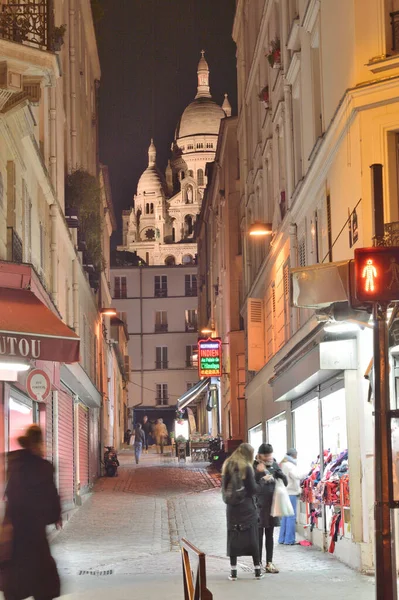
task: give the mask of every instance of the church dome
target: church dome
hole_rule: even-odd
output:
[[[197,94],[195,98],[184,111],[176,130],[176,139],[191,136],[205,134],[217,135],[219,132],[220,120],[226,116],[222,108],[212,100],[210,92],[209,81],[209,68],[204,56],[204,51],[202,51],[197,70],[198,80]]]
[[[137,188],[137,194],[158,194],[165,190],[165,182],[161,174],[156,165],[156,149],[153,140],[152,140],[148,151],[149,161],[147,169],[144,171],[139,180]]]

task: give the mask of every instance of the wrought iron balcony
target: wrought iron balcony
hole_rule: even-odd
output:
[[[168,330],[168,324],[162,323],[156,323],[155,326],[155,332],[159,333],[160,332],[167,332]]]
[[[5,4],[0,4],[0,37],[11,41],[36,47],[45,50],[54,51],[59,45],[59,39],[57,45],[57,31],[63,28],[54,28],[53,0],[7,0]]]
[[[395,53],[399,51],[399,11],[395,11],[390,13],[391,22],[392,34],[392,49]]]
[[[168,405],[169,403],[169,398],[165,396],[163,397],[157,397],[156,400],[156,405]]]
[[[7,260],[12,262],[19,263],[23,263],[23,246],[22,241],[17,233],[13,227],[7,227]]]
[[[162,360],[160,361],[156,361],[155,364],[155,368],[160,370],[167,369],[168,369],[168,361],[164,361]]]

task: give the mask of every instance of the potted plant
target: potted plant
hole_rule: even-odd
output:
[[[64,24],[62,25],[54,28],[53,39],[53,50],[56,51],[60,51],[62,46],[64,43],[64,36],[66,32],[66,25]]]
[[[265,86],[258,95],[260,101],[263,102],[264,105],[266,109],[269,108],[269,87],[267,86]]]
[[[266,55],[268,61],[271,67],[277,69],[281,68],[281,54],[280,39],[276,37],[271,43],[269,51]]]

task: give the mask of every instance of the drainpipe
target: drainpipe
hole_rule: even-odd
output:
[[[298,261],[297,224],[290,224],[289,230],[290,240],[290,267],[293,268],[297,267]],[[299,308],[293,307],[291,309],[291,335],[295,334],[298,329],[299,317]]]
[[[69,50],[70,72],[70,96],[71,100],[70,104],[71,108],[71,155],[72,171],[77,167],[77,136],[76,113],[76,45],[75,36],[76,32],[75,5],[75,0],[70,0],[70,24],[69,43],[70,41]]]
[[[66,10],[65,13],[65,20],[67,25],[66,46],[64,66],[65,71],[64,75],[65,95],[65,104],[67,128],[66,143],[66,153],[67,171],[69,174],[72,170],[71,143],[71,92],[70,88],[71,78],[70,49],[71,43],[70,45],[71,17],[71,13]]]
[[[291,86],[285,83],[284,88],[284,126],[285,148],[286,159],[287,187],[287,199],[290,204],[291,200],[293,194],[294,188],[293,138],[292,108],[292,93]]]
[[[143,280],[142,282],[143,267],[140,267],[140,341],[141,363],[141,399],[140,404],[142,405],[144,402],[144,353],[143,322]],[[132,419],[132,426],[133,424],[133,417]]]
[[[58,306],[58,281],[57,277],[58,273],[58,267],[57,244],[57,227],[58,209],[56,205],[52,204],[50,208],[51,230],[51,242],[50,246],[51,258],[51,273],[52,271],[51,284],[52,288],[51,291],[52,299],[55,305]]]
[[[50,173],[52,182],[55,190],[57,190],[57,148],[56,125],[56,87],[54,84],[50,89],[50,156]]]
[[[73,328],[76,334],[79,335],[79,296],[78,273],[78,261],[76,258],[73,262],[73,282],[72,286],[73,300]]]

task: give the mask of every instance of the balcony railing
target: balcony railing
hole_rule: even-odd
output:
[[[186,332],[196,332],[198,329],[197,323],[186,322],[185,328],[186,330]]]
[[[167,296],[168,294],[167,289],[162,289],[156,288],[154,292],[154,296],[158,298],[168,297]]]
[[[13,227],[7,227],[7,260],[12,262],[19,263],[23,263],[23,246],[22,241],[17,233]]]
[[[169,398],[167,397],[157,397],[156,400],[156,404],[159,405],[168,405],[168,402]]]
[[[155,331],[156,333],[163,332],[167,332],[168,330],[168,324],[161,324],[157,323],[159,324],[155,324]]]
[[[158,369],[168,369],[168,361],[156,361],[155,364],[155,368]]]
[[[194,287],[186,287],[185,292],[185,296],[188,297],[196,297],[197,295],[197,288],[196,286]]]
[[[398,53],[399,49],[399,11],[395,11],[390,13],[391,22],[392,34],[392,50]]]
[[[13,0],[9,0],[4,4],[0,4],[0,37],[15,42],[32,46],[51,51],[55,50],[55,35],[56,31],[54,26],[53,7],[53,0]]]

